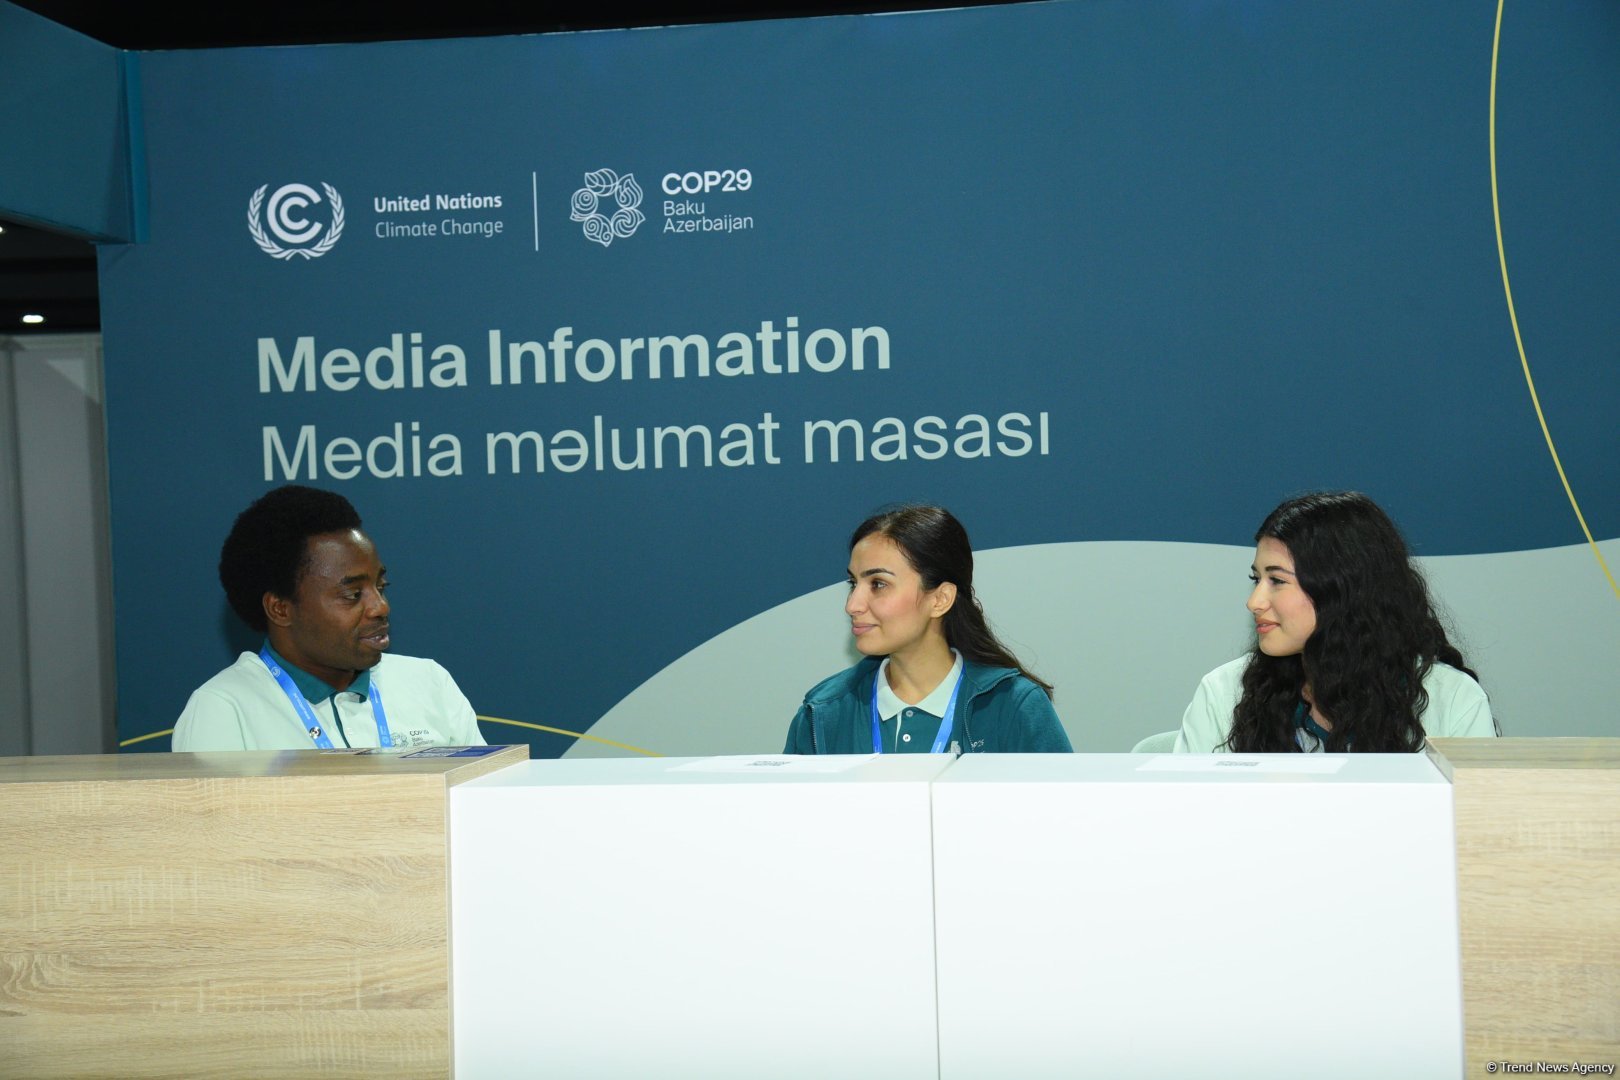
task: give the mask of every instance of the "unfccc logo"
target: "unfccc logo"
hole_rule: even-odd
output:
[[[307,185],[299,183],[283,185],[270,195],[266,206],[265,194],[269,185],[261,185],[250,199],[248,210],[249,231],[256,244],[266,253],[279,260],[290,260],[295,256],[312,259],[323,255],[332,248],[341,236],[344,224],[344,212],[341,197],[331,185],[323,182],[321,186],[330,208],[329,224],[309,220],[303,213],[322,202],[322,195]]]
[[[571,220],[581,223],[586,238],[607,248],[615,238],[625,239],[632,235],[645,219],[639,208],[644,194],[631,173],[620,176],[609,168],[584,173],[584,186],[574,192],[571,198]],[[610,217],[600,211],[601,201],[611,196],[617,207]]]

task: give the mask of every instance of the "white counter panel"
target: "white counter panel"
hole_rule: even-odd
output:
[[[1290,756],[986,755],[963,757],[933,788],[941,1078],[1017,1077],[1380,1078],[1437,1080],[1462,1076],[1462,1032],[1451,788],[1423,755]]]
[[[944,755],[880,757],[836,773],[690,771],[690,760],[531,761],[455,788],[451,795],[453,990],[456,1076],[677,1077],[937,1077],[928,783],[949,764]]]

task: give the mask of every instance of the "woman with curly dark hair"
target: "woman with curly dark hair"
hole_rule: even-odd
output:
[[[1320,492],[1287,499],[1259,526],[1248,608],[1255,621],[1256,642],[1252,652],[1205,675],[1186,711],[1175,749],[1180,752],[1399,752],[1421,750],[1427,737],[1488,737],[1498,734],[1487,698],[1459,651],[1449,641],[1425,585],[1395,524],[1372,500],[1356,492]]]

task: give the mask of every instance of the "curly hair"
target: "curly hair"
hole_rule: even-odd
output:
[[[894,542],[921,577],[925,588],[931,590],[948,581],[956,585],[957,599],[942,620],[947,645],[959,651],[966,660],[985,665],[1014,669],[1041,688],[1050,699],[1054,688],[1027,669],[993,634],[973,587],[973,555],[967,531],[949,511],[938,506],[905,505],[877,513],[861,523],[850,537],[851,551],[866,535],[879,534]]]
[[[1315,607],[1315,627],[1298,655],[1275,657],[1262,653],[1256,642],[1246,669],[1227,747],[1236,752],[1295,752],[1294,717],[1308,684],[1315,708],[1332,723],[1325,751],[1396,752],[1420,749],[1426,736],[1420,719],[1428,704],[1423,680],[1438,661],[1478,679],[1448,639],[1420,572],[1411,562],[1407,546],[1394,522],[1367,496],[1354,492],[1314,492],[1286,500],[1267,516],[1254,538],[1281,541],[1293,559],[1297,583]]]
[[[235,613],[252,629],[263,634],[269,625],[261,602],[265,592],[292,598],[307,568],[307,540],[312,536],[361,528],[361,516],[345,497],[335,493],[298,485],[284,485],[265,494],[238,515],[222,547],[218,571],[228,602]]]

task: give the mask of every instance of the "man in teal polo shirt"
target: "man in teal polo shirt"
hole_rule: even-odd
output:
[[[222,548],[219,576],[233,611],[266,639],[258,652],[243,652],[234,663],[194,691],[174,729],[174,751],[377,748],[403,751],[435,745],[484,745],[473,709],[445,669],[430,660],[387,654],[390,638],[386,571],[353,506],[340,494],[289,484],[266,494],[239,515]]]

